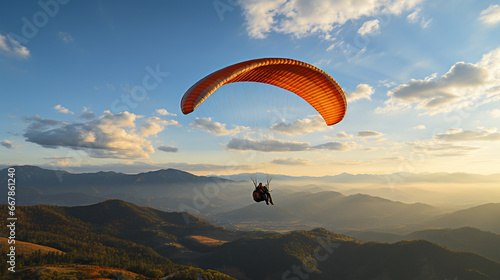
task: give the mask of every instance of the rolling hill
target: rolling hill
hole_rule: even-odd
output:
[[[174,263],[158,252],[166,247],[170,247],[186,234],[203,233],[207,231],[214,235],[231,235],[231,232],[215,226],[186,213],[169,213],[150,208],[141,207],[130,203],[118,200],[109,200],[104,202],[92,205],[77,207],[67,207],[40,205],[34,206],[21,206],[17,208],[16,213],[19,228],[24,229],[17,232],[16,238],[25,242],[52,247],[66,254],[57,254],[25,256],[18,270],[54,264],[76,264],[120,268],[150,278],[157,278],[174,273],[178,275],[178,279],[198,279],[197,272],[204,274],[210,279],[234,279],[219,272],[203,270]],[[6,255],[2,253],[1,273],[6,273]],[[37,273],[32,270],[27,270],[26,274]],[[6,214],[2,212],[1,216],[4,220]],[[0,276],[12,276],[7,274],[0,274]],[[188,250],[181,246],[180,250]]]
[[[500,263],[485,258],[474,253],[457,252],[423,240],[398,242],[393,244],[368,242],[364,243],[320,229],[309,231],[296,231],[266,239],[258,238],[252,238],[242,239],[227,243],[216,248],[206,255],[199,258],[196,262],[203,267],[211,267],[241,279],[341,279],[346,280],[353,279],[404,279],[411,280],[424,279],[428,280],[449,279],[500,279]]]
[[[284,234],[269,232],[252,232],[228,230],[211,224],[187,213],[167,212],[118,200],[108,200],[94,205],[71,207],[49,206],[44,205],[19,207],[17,211],[20,224],[19,240],[55,248],[67,253],[63,255],[51,255],[44,258],[42,269],[48,269],[51,264],[67,265],[71,264],[121,268],[144,277],[157,278],[175,274],[172,279],[196,279],[202,273],[204,279],[290,279],[307,277],[312,280],[321,279],[430,279],[500,279],[500,263],[472,253],[457,252],[426,241],[409,241],[392,244],[369,242],[365,243],[322,229],[306,231],[295,231]],[[29,273],[35,273],[40,266],[41,258],[26,258],[23,266]],[[5,219],[5,213],[0,213],[0,218]],[[203,268],[193,268],[192,264]]]
[[[500,235],[491,232],[483,231],[479,229],[471,227],[462,227],[464,228],[450,229],[433,229],[416,231],[406,235],[401,235],[377,232],[352,232],[349,235],[355,238],[366,242],[370,241],[383,242],[398,242],[404,240],[425,240],[433,242],[454,250],[474,252],[500,262],[500,251],[497,249],[500,248]]]

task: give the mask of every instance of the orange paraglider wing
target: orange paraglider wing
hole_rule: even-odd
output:
[[[328,125],[336,124],[342,120],[346,111],[346,101],[344,93],[342,89],[332,77],[320,69],[312,65],[297,60],[281,58],[263,58],[238,63],[224,68],[210,74],[199,81],[186,91],[181,101],[181,109],[184,114],[188,114],[195,110],[201,103],[220,87],[226,84],[237,82],[258,82],[273,85],[285,89],[294,93],[301,97],[318,111]]]

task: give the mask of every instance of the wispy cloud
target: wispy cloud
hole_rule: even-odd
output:
[[[480,15],[479,20],[485,24],[491,26],[498,24],[500,21],[500,5],[491,5],[486,9],[482,11],[481,11]]]
[[[309,149],[311,145],[305,142],[283,141],[285,140],[270,139],[256,140],[245,138],[234,138],[225,146],[230,150],[250,150],[262,152],[280,152],[303,151]]]
[[[74,38],[68,33],[66,32],[62,32],[62,31],[58,33],[59,38],[65,43],[68,44],[74,42]]]
[[[177,114],[171,113],[169,112],[165,109],[158,109],[157,108],[156,113],[163,116],[177,116]]]
[[[362,26],[359,28],[358,33],[361,35],[365,35],[374,33],[379,30],[380,26],[378,18],[374,20],[372,20],[364,22]]]
[[[321,131],[329,129],[324,120],[320,115],[314,115],[312,116],[308,116],[307,118],[293,121],[294,122],[288,123],[282,122],[274,124],[270,129],[270,131],[278,133],[291,135],[296,134],[300,134],[317,131]]]
[[[416,129],[421,130],[426,128],[425,125],[416,125],[418,126],[414,126],[413,129]]]
[[[431,141],[420,141],[412,144],[414,147],[415,152],[424,154],[426,156],[449,157],[462,156],[466,156],[475,151],[479,150],[481,148],[471,146],[459,145],[448,143],[443,143],[430,140]]]
[[[5,55],[10,56],[16,57],[22,59],[26,59],[30,56],[30,52],[27,47],[26,47],[22,45],[16,40],[12,38],[8,35],[4,36],[0,34],[0,53]]]
[[[415,24],[419,23],[421,27],[425,29],[425,28],[429,27],[429,26],[432,21],[432,19],[428,19],[424,16],[421,15],[421,9],[418,8],[412,13],[407,16],[408,23],[409,22]]]
[[[288,141],[275,139],[268,139],[256,140],[245,138],[233,138],[226,146],[227,149],[232,150],[238,150],[245,151],[250,150],[262,152],[288,152],[307,151],[320,150],[343,151],[347,151],[351,149],[355,144],[351,142],[348,143],[344,142],[329,142],[322,144],[313,146],[309,143],[305,142]]]
[[[249,129],[248,127],[240,126],[236,126],[235,125],[233,129],[228,129],[226,128],[226,124],[223,124],[218,122],[212,121],[212,118],[208,117],[210,118],[197,118],[192,122],[190,124],[191,127],[205,131],[215,135],[221,136],[224,135],[232,135],[237,134],[241,132],[248,131]]]
[[[339,138],[347,139],[349,138],[353,138],[354,136],[353,134],[349,134],[344,131],[341,131],[337,133],[334,136],[334,137]]]
[[[279,158],[271,161],[271,163],[281,165],[290,165],[294,166],[299,165],[309,165],[313,162],[312,161],[308,159],[296,158]]]
[[[497,132],[496,128],[485,129],[478,131],[466,130],[456,128],[447,130],[445,133],[439,133],[434,136],[435,139],[444,141],[449,142],[460,142],[481,141],[500,141],[500,132]]]
[[[329,142],[322,144],[310,147],[310,150],[322,150],[341,151],[347,151],[352,149],[352,148],[357,145],[353,142],[345,142],[331,141],[333,142]]]
[[[382,133],[374,131],[368,130],[364,130],[366,131],[361,131],[356,134],[357,137],[364,137],[362,138],[371,137],[378,137],[383,135]]]

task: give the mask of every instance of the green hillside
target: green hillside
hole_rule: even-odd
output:
[[[35,266],[55,264],[77,264],[121,268],[141,275],[145,277],[156,278],[165,276],[173,273],[186,276],[176,279],[197,279],[198,270],[209,279],[234,279],[215,271],[202,271],[193,267],[176,264],[150,247],[141,243],[151,243],[158,244],[175,241],[176,237],[166,231],[155,229],[152,225],[162,226],[181,229],[185,222],[183,214],[162,212],[154,209],[141,207],[118,200],[110,200],[99,204],[82,207],[35,206],[21,207],[17,208],[18,226],[17,239],[36,244],[48,246],[60,250],[66,254],[51,253],[47,254],[17,255],[16,270]],[[198,228],[209,227],[213,232],[217,232],[217,228],[190,215],[186,218],[190,223],[184,228],[191,228],[193,232]],[[19,274],[7,274],[6,254],[1,255],[0,276],[16,279]],[[6,218],[2,212],[2,220]]]
[[[66,207],[41,205],[20,207],[16,210],[18,225],[17,239],[35,244],[47,246],[64,252],[65,254],[36,252],[30,255],[18,255],[17,269],[21,272],[14,274],[6,274],[6,255],[0,256],[2,279],[20,279],[24,277],[37,277],[43,274],[46,279],[81,279],[82,273],[95,273],[88,267],[94,267],[106,277],[110,275],[109,268],[118,268],[145,278],[158,278],[170,275],[170,279],[309,279],[313,280],[386,279],[420,279],[437,280],[457,278],[461,280],[500,279],[500,263],[476,254],[454,251],[427,241],[406,241],[393,244],[370,242],[364,243],[343,235],[320,229],[308,231],[295,231],[284,234],[252,231],[235,231],[216,226],[187,213],[166,212],[114,199],[88,206]],[[80,265],[82,270],[69,269],[70,265]],[[68,269],[53,269],[55,264]],[[6,219],[5,213],[0,213],[0,218]]]

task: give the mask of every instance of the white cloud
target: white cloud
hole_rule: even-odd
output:
[[[12,146],[13,141],[8,140],[4,140],[0,142],[0,145],[6,148],[11,149],[13,148],[13,144]]]
[[[250,0],[241,2],[245,17],[247,29],[249,36],[253,38],[264,38],[271,32],[290,34],[296,37],[301,37],[313,34],[318,34],[328,38],[333,37],[329,35],[334,29],[343,25],[348,21],[352,21],[357,20],[363,17],[375,16],[381,13],[398,15],[403,12],[414,8],[422,0],[361,0],[357,1],[343,0],[318,0],[314,1],[306,0]]]
[[[348,139],[348,138],[352,138],[355,137],[351,134],[348,134],[344,131],[342,131],[338,132],[338,133],[334,135],[334,137]]]
[[[374,91],[374,90],[370,85],[366,84],[360,84],[356,87],[355,91],[346,92],[346,98],[348,102],[353,102],[357,100],[364,99],[372,100],[371,99],[371,95],[373,95]]]
[[[280,152],[303,151],[309,149],[311,145],[305,142],[283,141],[285,140],[270,139],[256,140],[245,138],[246,139],[238,138],[232,138],[226,146],[227,149],[232,150],[250,150],[264,152]]]
[[[208,118],[196,118],[190,125],[191,127],[199,129],[219,136],[224,135],[232,135],[237,134],[241,132],[246,131],[250,128],[242,126],[236,126],[235,125],[233,129],[227,129],[225,124],[213,121],[210,117]]]
[[[408,23],[409,22],[415,24],[419,23],[421,27],[425,29],[426,28],[429,26],[432,21],[432,19],[428,19],[420,14],[421,10],[422,9],[418,8],[412,13],[407,16]]]
[[[56,111],[57,111],[61,113],[68,114],[74,114],[74,113],[59,104],[53,107]]]
[[[274,17],[281,13],[281,5],[287,1],[285,0],[276,0],[264,1],[254,0],[252,1],[240,2],[244,10],[245,18],[247,25],[247,30],[250,37],[257,38],[265,38],[267,32],[268,34],[276,23]]]
[[[84,122],[71,123],[50,119],[43,119],[38,116],[24,118],[29,124],[24,134],[26,141],[40,145],[47,148],[55,148],[64,147],[72,149],[85,151],[89,156],[97,158],[113,158],[130,159],[149,158],[149,154],[155,153],[150,140],[145,139],[146,136],[154,135],[162,130],[162,126],[171,125],[155,118],[149,118],[141,128],[136,130],[136,121],[141,117],[127,111],[114,114],[109,111],[105,111],[99,118]]]
[[[227,149],[232,150],[250,150],[262,152],[291,152],[304,151],[321,150],[344,151],[350,150],[356,144],[351,142],[347,143],[343,142],[329,142],[319,145],[313,146],[309,143],[305,142],[301,142],[289,141],[274,139],[268,139],[256,140],[245,138],[233,138],[226,146]]]
[[[415,129],[421,130],[426,128],[425,125],[418,125],[412,128]]]
[[[362,26],[359,28],[358,32],[360,35],[364,35],[374,33],[380,28],[379,20],[376,19],[374,20],[364,22]]]
[[[177,121],[173,120],[163,120],[158,117],[151,117],[146,120],[146,121],[140,128],[140,134],[145,137],[152,135],[155,135],[162,131],[163,131],[165,126],[173,125],[179,127],[181,127],[180,126]]]
[[[483,22],[484,24],[492,26],[498,24],[500,21],[500,5],[491,5],[486,9],[482,11],[481,11],[480,15],[479,20]]]
[[[361,131],[356,134],[357,137],[378,137],[383,135],[382,133],[374,131],[367,130],[365,131]]]
[[[281,165],[309,165],[313,162],[312,161],[308,159],[296,158],[279,158],[271,161],[271,163]]]
[[[8,56],[13,56],[21,59],[25,59],[29,57],[30,56],[30,52],[26,47],[21,45],[18,41],[12,38],[8,35],[4,36],[0,34],[0,53],[2,53]]]
[[[500,133],[494,128],[488,129],[484,129],[480,131],[465,130],[456,128],[447,130],[445,133],[439,133],[434,136],[434,139],[449,142],[460,142],[481,141],[500,141]]]
[[[58,33],[59,38],[65,43],[67,44],[70,43],[74,42],[74,38],[68,33],[66,32],[62,32],[62,31]]]
[[[482,148],[465,145],[462,143],[471,142],[489,142],[500,141],[500,134],[496,128],[488,128],[490,129],[483,128],[479,131],[465,130],[457,128],[452,128],[443,133],[436,133],[430,140],[426,140],[404,143],[412,147],[417,154],[417,158],[421,156],[424,158],[428,156],[448,157],[457,156],[467,156],[476,151],[480,150]]]
[[[447,157],[458,156],[466,156],[475,151],[479,150],[479,147],[466,146],[462,145],[458,145],[447,143],[443,143],[430,140],[431,141],[421,141],[414,143],[409,144],[414,146],[415,152],[429,156]]]
[[[314,115],[304,119],[294,121],[290,123],[286,123],[282,122],[274,124],[270,129],[270,131],[283,134],[290,134],[288,135],[296,134],[300,134],[317,131],[322,131],[329,128],[326,124],[323,118],[319,115]]]
[[[320,59],[320,60],[313,63],[313,65],[317,66],[318,67],[328,65],[330,64],[332,60],[330,59]]]
[[[412,79],[409,81],[396,87],[387,93],[389,99],[385,101],[385,107],[380,107],[376,109],[375,113],[385,113],[391,111],[396,111],[410,108],[414,105],[416,109],[424,110],[424,114],[431,115],[479,105],[495,101],[500,99],[500,47],[486,54],[475,64],[462,62],[458,62],[450,68],[447,73],[438,78],[437,74],[433,74],[426,78],[421,80]]]
[[[156,149],[166,152],[178,152],[178,148],[175,147],[170,145],[166,146],[162,146],[164,145],[160,146]]]
[[[356,146],[357,145],[353,142],[340,142],[334,141],[336,142],[329,142],[311,147],[310,150],[317,150],[315,149],[323,150],[342,151],[346,151],[350,150]]]
[[[157,113],[160,115],[165,116],[177,116],[176,114],[168,112],[166,109],[157,109],[156,112]]]

